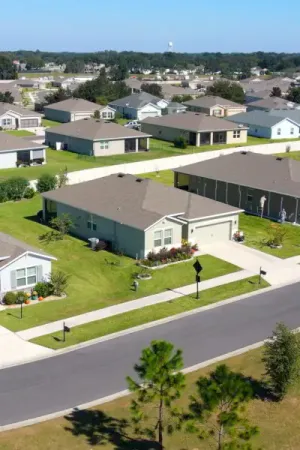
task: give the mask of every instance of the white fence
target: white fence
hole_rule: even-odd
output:
[[[68,173],[68,184],[75,184],[122,172],[130,174],[139,174],[165,170],[173,169],[190,164],[207,160],[218,157],[222,155],[226,155],[237,152],[248,151],[268,155],[286,152],[288,148],[292,151],[300,151],[300,141],[293,141],[289,142],[285,142],[261,145],[249,146],[232,148],[221,150],[209,151],[165,158],[149,160],[131,163],[127,163],[110,166],[101,167]],[[34,187],[37,181],[32,179],[31,184]]]

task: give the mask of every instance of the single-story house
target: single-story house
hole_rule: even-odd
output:
[[[150,134],[154,137],[160,139],[173,142],[177,138],[181,136],[185,138],[189,144],[195,146],[221,144],[235,144],[247,142],[247,127],[242,125],[240,126],[228,120],[215,117],[204,114],[191,112],[169,115],[165,115],[161,117],[144,119],[141,123],[141,130],[146,133]]]
[[[174,185],[179,188],[243,209],[250,213],[272,218],[278,220],[283,209],[287,212],[286,220],[300,224],[300,161],[268,155],[249,152],[241,152],[220,157],[175,169]]]
[[[139,92],[126,97],[110,102],[109,106],[120,113],[124,117],[130,119],[142,120],[147,117],[154,117],[161,116],[162,110],[168,105],[168,101],[165,100],[145,92]]]
[[[275,97],[267,97],[269,98],[260,99],[253,102],[247,103],[248,111],[257,110],[270,111],[274,109],[300,109],[300,104],[295,103],[287,100],[283,98]]]
[[[175,102],[170,102],[162,111],[162,115],[175,114],[179,113],[186,112],[187,108],[186,106],[181,103]]]
[[[298,124],[300,128],[300,109],[293,109],[295,110],[287,109],[274,109],[268,113],[272,115],[273,116],[275,116],[279,118],[287,118]]]
[[[261,90],[257,91],[251,90],[246,92],[245,95],[245,103],[247,104],[252,102],[270,97],[272,91],[268,89],[264,90]]]
[[[20,164],[46,164],[46,146],[42,144],[38,144],[12,135],[10,135],[4,132],[0,132],[0,169],[14,168]],[[1,177],[1,171],[0,173],[0,179]],[[19,175],[22,175],[21,171]]]
[[[150,134],[143,133],[139,131],[122,126],[109,121],[94,119],[90,118],[64,124],[54,127],[46,129],[45,134],[45,144],[58,150],[68,150],[77,153],[92,156],[104,156],[118,154],[129,153],[141,151],[148,151],[150,143]]]
[[[44,252],[44,251],[28,245],[27,243],[20,241],[7,234],[0,232],[0,299],[7,291],[16,291],[18,290],[27,291],[34,287],[36,283],[47,279],[51,272],[52,261],[57,259],[56,258]]]
[[[236,115],[231,117],[231,121],[248,127],[248,135],[264,138],[273,139],[281,139],[298,138],[300,133],[299,124],[287,117],[279,117],[269,112],[261,110],[252,110],[252,111]]]
[[[2,129],[9,130],[21,129],[34,128],[40,127],[42,122],[42,116],[41,114],[13,104],[5,103],[0,103],[0,126]]]
[[[167,83],[160,83],[162,84],[158,84],[162,87],[162,92],[165,99],[170,100],[175,96],[177,95],[181,96],[188,95],[192,96],[194,98],[198,96],[199,96],[199,92],[196,90],[189,87],[183,87],[179,85],[174,85]]]
[[[71,122],[84,119],[85,118],[90,118],[96,112],[94,111],[99,111],[101,119],[114,119],[115,115],[115,110],[108,106],[103,106],[83,99],[71,98],[44,107],[44,112],[47,119],[64,123]]]
[[[46,221],[50,218],[64,214],[69,214],[73,220],[72,233],[86,240],[93,237],[110,242],[114,250],[120,251],[134,258],[143,258],[151,251],[157,251],[164,247],[180,247],[183,238],[200,246],[214,242],[230,240],[238,228],[239,215],[241,209],[237,208],[164,185],[149,179],[144,179],[128,174],[115,174],[109,176],[82,183],[64,187],[54,191],[43,193],[43,213]]]
[[[207,114],[211,116],[222,117],[227,117],[243,112],[247,112],[247,106],[243,105],[227,100],[217,96],[212,96],[207,95],[197,98],[197,99],[184,102],[184,105],[187,106],[189,111],[198,112]]]

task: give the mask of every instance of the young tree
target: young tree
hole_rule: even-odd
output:
[[[279,399],[283,398],[291,385],[299,375],[299,363],[300,349],[297,335],[290,331],[283,323],[278,323],[271,338],[265,343],[264,350],[263,361],[265,365],[266,373],[269,377],[273,391],[277,395]]]
[[[52,271],[48,282],[50,291],[53,295],[60,296],[65,292],[68,286],[70,276],[61,271]]]
[[[11,93],[12,92],[7,91],[5,92],[0,92],[0,102],[9,103],[9,104],[13,104],[14,100],[14,98]]]
[[[132,401],[131,408],[132,417],[137,431],[144,432],[151,438],[156,438],[161,449],[163,449],[163,435],[166,428],[169,434],[174,431],[174,420],[172,421],[173,402],[179,398],[185,386],[185,377],[180,371],[183,367],[182,350],[174,350],[173,344],[165,341],[152,341],[150,347],[144,349],[140,358],[140,364],[136,364],[134,368],[139,378],[139,383],[127,376],[127,380],[130,391],[137,394],[137,399]],[[143,430],[139,426],[142,420],[149,422],[149,427]]]
[[[60,233],[62,239],[70,230],[70,229],[73,225],[73,221],[70,215],[65,213],[57,217],[55,217],[50,221],[50,225],[54,228]]]
[[[45,96],[45,104],[49,105],[54,103],[62,101],[68,99],[72,97],[72,93],[69,88],[66,89],[60,88],[58,90],[49,94]]]
[[[57,185],[57,180],[56,176],[48,173],[43,173],[38,180],[37,183],[36,187],[38,192],[41,193],[49,191],[56,189]]]
[[[191,412],[187,416],[187,431],[198,435],[199,439],[208,439],[213,441],[214,446],[217,450],[228,449],[251,449],[250,439],[259,432],[257,427],[251,426],[248,421],[242,414],[246,403],[250,401],[253,397],[253,392],[250,383],[241,374],[233,372],[225,365],[220,365],[207,377],[200,377],[196,384],[197,384],[198,397],[191,397],[191,402],[189,406]]]
[[[300,88],[298,87],[291,87],[288,92],[287,97],[286,97],[288,101],[294,102],[296,103],[300,103]]]
[[[91,116],[95,119],[98,119],[99,121],[100,117],[100,111],[99,110],[95,110],[93,116]]]
[[[214,81],[214,84],[207,89],[207,95],[219,96],[225,99],[242,104],[244,103],[245,99],[245,94],[242,86],[235,82],[224,80]]]
[[[271,92],[270,96],[273,97],[280,97],[282,96],[282,92],[280,88],[275,86],[274,86]]]
[[[162,91],[162,86],[155,83],[143,83],[141,86],[141,90],[150,94],[157,97],[162,98],[164,97]]]
[[[66,166],[65,169],[61,169],[58,175],[57,176],[57,188],[61,188],[67,185],[69,179],[68,178],[68,170]]]

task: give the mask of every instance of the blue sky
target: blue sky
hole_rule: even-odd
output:
[[[108,49],[119,50],[155,51],[162,52],[166,51],[168,41],[174,41],[174,50],[180,52],[192,52],[215,51],[224,52],[253,51],[300,52],[300,29],[299,24],[300,0],[287,0],[283,2],[276,0],[254,0],[250,1],[234,0],[150,0],[145,2],[141,0],[53,0],[49,1],[31,0],[1,1],[0,50],[35,49],[50,51],[94,51]]]

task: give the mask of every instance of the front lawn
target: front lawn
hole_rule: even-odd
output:
[[[148,450],[155,446],[134,438],[134,432],[130,423],[130,412],[131,396],[127,396],[111,402],[85,411],[75,411],[69,416],[6,432],[0,433],[0,446],[2,450],[60,450],[64,449],[83,450],[91,450],[91,448],[98,448],[104,450],[127,450],[131,449]],[[253,449],[276,450],[299,450],[300,434],[299,420],[300,412],[300,385],[299,381],[282,402],[277,402],[264,399],[262,389],[257,391],[257,398],[247,405],[245,413],[251,424],[259,426],[259,433],[252,441]],[[256,388],[263,386],[264,374],[265,370],[262,361],[262,349],[258,349],[224,361],[231,370],[242,373],[251,380],[257,381]],[[184,431],[178,431],[169,437],[166,432],[165,445],[166,450],[209,450],[213,448],[208,441],[200,441],[195,434],[189,434]],[[206,376],[215,369],[216,364],[206,368],[187,374],[184,394],[178,402],[178,406],[186,411],[192,395],[196,393],[196,382],[200,376]]]
[[[67,335],[66,343],[61,340],[62,336],[61,332],[54,333],[33,339],[31,342],[54,349],[58,349],[70,346],[106,335],[154,321],[195,309],[206,305],[211,304],[233,297],[258,290],[269,286],[267,282],[262,280],[261,284],[258,284],[258,276],[230,283],[212,288],[200,292],[200,298],[198,301],[195,294],[183,297],[155,305],[146,307],[136,310],[93,322],[85,325],[72,328],[71,333]]]
[[[299,162],[300,158],[300,151],[295,151],[291,152],[287,152],[278,154],[276,154],[276,157],[288,158],[298,160]]]
[[[149,173],[140,174],[137,176],[144,178],[149,178],[155,181],[166,185],[173,186],[174,186],[174,174],[173,170],[163,170],[165,171],[161,171]]]
[[[43,118],[42,121],[42,126],[45,127],[53,127],[58,126],[63,124],[60,122],[55,121]]]
[[[30,132],[26,130],[6,130],[5,133],[19,137],[26,136],[31,136],[36,135],[32,132]],[[1,170],[0,172],[1,174]]]
[[[0,324],[12,330],[20,330],[101,308],[114,304],[161,292],[167,289],[174,288],[194,283],[194,270],[192,266],[192,261],[171,266],[155,271],[152,279],[141,283],[137,293],[132,290],[132,276],[137,270],[134,259],[126,257],[120,257],[107,252],[94,252],[89,249],[86,242],[69,236],[64,240],[46,244],[39,241],[39,236],[45,233],[48,228],[35,221],[36,214],[41,207],[41,200],[38,194],[35,198],[14,203],[11,202],[0,204],[0,230],[36,246],[57,257],[58,261],[54,263],[54,268],[58,268],[71,275],[67,299],[57,302],[47,302],[25,308],[24,318],[20,321],[17,310],[7,310],[0,313]],[[203,267],[203,280],[220,276],[239,270],[237,267],[208,255],[200,257]]]
[[[300,254],[300,228],[288,223],[281,225],[286,231],[286,235],[281,249],[273,249],[266,244],[266,242],[270,236],[269,231],[270,224],[275,223],[273,221],[255,216],[245,214],[241,214],[240,217],[239,228],[244,232],[245,238],[245,245],[255,248],[259,250],[280,258],[287,258],[298,255]]]

